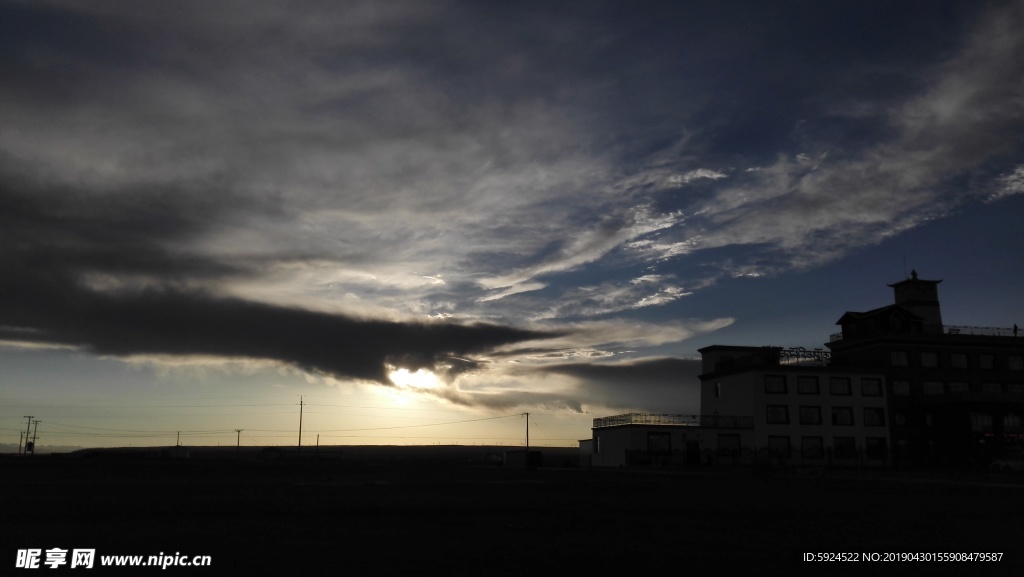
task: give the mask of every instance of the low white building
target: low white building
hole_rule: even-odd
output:
[[[597,467],[646,466],[679,466],[699,459],[699,417],[695,415],[681,415],[631,413],[594,419],[592,438],[590,445],[590,465]]]

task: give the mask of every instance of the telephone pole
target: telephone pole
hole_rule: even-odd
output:
[[[36,447],[38,424],[42,421],[34,420],[33,435],[32,443],[33,449],[32,453],[34,457]]]
[[[27,456],[29,452],[30,448],[29,440],[31,428],[31,423],[34,416],[24,416],[27,420],[27,426],[25,436],[25,455]],[[33,449],[35,447],[30,447]]]
[[[240,455],[240,433],[244,430],[242,429],[235,429],[235,430],[237,434],[236,443],[236,459],[238,459]]]
[[[530,457],[529,434],[529,411],[521,414],[526,417],[526,445],[525,462],[525,466],[528,470],[530,467]]]
[[[303,397],[304,396],[300,395],[300,417],[299,421],[298,442],[298,453],[301,453],[302,427],[303,405],[304,405],[303,401]]]

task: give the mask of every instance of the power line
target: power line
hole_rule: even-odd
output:
[[[361,431],[382,430],[399,429],[423,427],[466,423],[500,419],[511,417],[520,415],[513,414],[494,417],[456,421],[415,425],[385,427],[369,428],[341,429],[325,430],[327,432],[340,432]]]

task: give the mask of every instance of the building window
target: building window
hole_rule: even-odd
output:
[[[824,445],[822,437],[802,437],[801,442],[802,457],[805,459],[824,459]]]
[[[770,454],[773,458],[782,459],[786,459],[790,457],[790,438],[787,436],[768,436],[768,446]]]
[[[894,424],[898,426],[905,426],[908,420],[906,412],[902,411],[896,411],[894,414]]]
[[[978,357],[979,364],[979,368],[986,370],[990,370],[994,369],[994,355],[988,354],[983,354]]]
[[[786,394],[787,392],[786,379],[784,375],[765,375],[765,380],[764,385],[766,394]]]
[[[867,459],[881,461],[885,461],[887,457],[887,444],[885,438],[865,438],[865,452]]]
[[[850,379],[846,377],[832,377],[830,380],[830,394],[835,395],[841,395],[846,396],[851,395]]]
[[[911,392],[910,385],[909,381],[899,380],[901,381],[892,381],[892,389],[893,395],[898,396],[910,396]]]
[[[594,447],[594,452],[600,454],[601,439],[599,435],[595,436]]]
[[[948,385],[948,389],[949,393],[969,393],[969,384],[965,382],[950,382]]]
[[[832,426],[850,426],[854,425],[853,407],[832,407]]]
[[[892,351],[890,354],[890,362],[891,366],[902,367],[908,366],[908,360],[907,353],[902,351]]]
[[[821,425],[821,411],[820,407],[814,406],[801,406],[799,409],[799,417],[801,425]]]
[[[1007,392],[1013,394],[1024,394],[1024,384],[1007,384]]]
[[[882,383],[881,379],[875,378],[861,378],[861,396],[882,396]]]
[[[1017,414],[1007,414],[1003,416],[1003,425],[1004,433],[1022,433],[1022,423],[1021,416]]]
[[[731,456],[735,457],[739,455],[741,450],[740,439],[740,435],[736,434],[718,434],[718,455],[723,456]]]
[[[798,394],[802,394],[815,395],[819,394],[819,380],[817,376],[798,376]]]
[[[852,437],[834,437],[833,441],[834,455],[835,459],[856,459],[856,450],[855,439]]]
[[[770,405],[766,407],[767,411],[767,424],[789,424],[788,406],[784,406]]]
[[[1007,365],[1009,370],[1016,370],[1014,371],[1024,370],[1024,357],[1017,355],[1007,357]]]
[[[863,422],[865,426],[885,426],[885,412],[884,408],[876,407],[865,407],[863,410]]]
[[[647,435],[647,450],[648,454],[671,454],[671,438],[670,433],[664,432],[649,432]]]
[[[937,353],[931,352],[925,352],[920,355],[921,366],[925,368],[936,368],[938,365],[938,358]]]
[[[952,368],[957,369],[964,369],[968,368],[967,359],[967,355],[962,353],[954,353],[950,355],[950,363]]]
[[[970,413],[971,431],[978,433],[991,433],[993,428],[993,420],[992,415],[979,413]]]
[[[1002,394],[1002,388],[1001,384],[997,383],[982,383],[982,392],[988,394]]]
[[[925,395],[939,395],[944,393],[944,386],[942,382],[932,381],[928,381],[923,384],[923,390]]]
[[[714,385],[714,397],[716,398],[720,398],[721,394],[721,383],[717,381]]]

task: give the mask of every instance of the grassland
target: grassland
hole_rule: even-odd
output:
[[[392,448],[280,459],[259,461],[252,452],[239,458],[148,459],[139,454],[0,459],[4,500],[0,533],[6,559],[0,562],[0,574],[14,567],[17,548],[95,548],[98,555],[211,555],[212,567],[166,569],[168,575],[606,575],[620,573],[681,575],[755,566],[758,576],[808,571],[823,575],[868,575],[875,571],[935,575],[1019,575],[1024,565],[1024,488],[1019,475],[940,475],[826,471],[822,475],[698,467],[680,471],[589,470],[564,466],[572,452],[549,451],[543,467],[531,471],[488,465],[495,451]],[[807,563],[800,560],[806,552],[1002,552],[999,563]],[[88,574],[156,574],[160,568],[123,570],[97,567]]]

